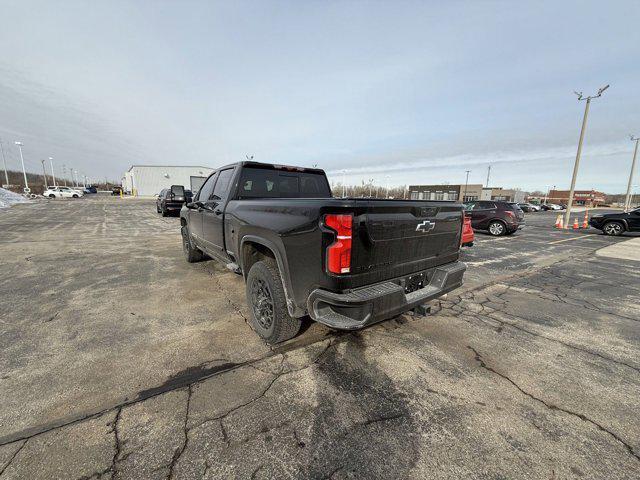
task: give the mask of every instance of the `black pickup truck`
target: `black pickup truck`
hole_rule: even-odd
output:
[[[277,343],[297,335],[304,315],[336,329],[354,330],[390,318],[442,295],[462,285],[466,265],[458,261],[463,221],[463,206],[454,202],[355,198],[332,198],[329,184],[323,170],[247,162],[241,162],[220,168],[208,177],[192,202],[185,204],[180,213],[184,253],[189,262],[199,261],[208,256],[224,262],[228,268],[244,276],[252,325],[256,332],[269,343]]]

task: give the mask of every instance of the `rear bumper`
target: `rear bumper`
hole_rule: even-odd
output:
[[[356,289],[346,293],[336,293],[321,289],[314,290],[308,298],[308,310],[310,315],[314,320],[327,325],[333,328],[345,330],[355,330],[387,319],[400,314],[424,303],[439,297],[463,285],[463,275],[467,266],[461,262],[453,262],[405,277]],[[418,289],[405,294],[406,285],[425,285]]]
[[[166,202],[165,205],[166,210],[181,210],[182,206],[185,203],[183,202]]]
[[[507,223],[507,228],[511,231],[519,230],[523,228],[526,224],[524,219],[520,221],[516,221],[511,223]]]

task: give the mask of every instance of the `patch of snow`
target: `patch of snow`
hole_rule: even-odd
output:
[[[0,209],[7,208],[16,203],[22,203],[30,201],[23,196],[2,188],[0,188]]]

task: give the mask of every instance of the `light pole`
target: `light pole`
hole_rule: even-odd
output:
[[[369,198],[373,197],[372,196],[372,188],[374,180],[375,179],[369,179]]]
[[[66,167],[64,163],[62,166],[63,171],[64,185],[66,188],[67,184],[67,180]]]
[[[343,170],[343,180],[342,185],[343,183],[343,188],[342,197],[345,198],[346,196],[346,170]]]
[[[49,189],[48,188],[47,179],[45,167],[45,161],[43,158],[41,161],[42,165],[44,178],[45,182],[45,188]]]
[[[54,187],[56,186],[56,182],[55,177],[53,166],[53,158],[51,157],[47,158],[49,159],[51,171],[53,181],[53,185]]]
[[[385,198],[389,198],[389,181],[390,177],[388,176],[386,176],[385,179]]]
[[[79,187],[78,178],[78,173],[77,169],[75,170],[72,169],[72,181],[75,177],[75,186],[76,188]]]
[[[0,151],[2,155],[4,167],[6,184],[8,188],[9,183],[8,174],[6,163],[6,160],[3,147],[2,141],[0,139]]]
[[[626,213],[630,208],[631,200],[631,192],[632,182],[634,174],[635,168],[638,149],[638,144],[640,140],[640,137],[634,137],[632,134],[630,137],[631,141],[635,141],[635,147],[634,152],[631,169],[629,177],[628,185],[625,200],[625,205],[624,209]]]
[[[491,165],[489,165],[488,168],[486,184],[487,189],[489,187],[489,183],[491,170]]]
[[[565,216],[564,223],[565,227],[569,226],[570,217],[574,194],[575,186],[579,165],[582,147],[586,128],[589,109],[591,99],[600,97],[605,90],[610,87],[607,85],[598,90],[597,94],[592,96],[584,97],[583,96],[582,92],[574,92],[578,97],[578,101],[586,100],[585,108],[581,130],[577,152],[573,172]]]
[[[545,196],[544,202],[545,206],[547,204],[547,200],[550,196],[550,191],[555,191],[556,187],[554,184],[553,187],[549,187],[547,194]]]
[[[465,187],[462,200],[464,203],[467,192],[468,182],[468,180],[470,171],[469,170],[465,170],[466,174]]]
[[[17,145],[19,149],[22,166],[25,184],[25,188],[23,189],[24,193],[30,193],[30,188],[29,190],[28,183],[25,168],[22,150],[23,143],[18,141],[14,141],[15,145]]]

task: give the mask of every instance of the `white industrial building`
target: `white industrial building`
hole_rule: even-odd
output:
[[[124,174],[122,178],[122,186],[125,192],[130,194],[135,192],[136,195],[143,196],[152,196],[159,193],[162,189],[171,187],[173,185],[183,185],[186,189],[190,189],[194,192],[200,188],[204,181],[215,169],[199,166],[172,166],[150,165],[132,165]]]

